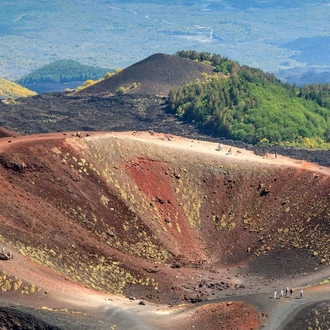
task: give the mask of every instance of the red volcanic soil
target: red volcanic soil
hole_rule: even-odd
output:
[[[150,132],[100,133],[83,132],[4,137],[0,139],[0,218],[1,222],[0,239],[5,248],[14,254],[13,261],[0,260],[0,282],[2,290],[0,309],[0,324],[10,329],[15,322],[30,324],[35,323],[66,329],[165,329],[257,329],[266,322],[279,326],[279,318],[271,317],[285,307],[269,299],[276,288],[312,286],[328,276],[330,258],[329,237],[329,168],[272,154],[267,157],[256,156],[252,152],[227,146],[219,152],[217,144]],[[299,308],[301,301],[287,299],[293,308]]]
[[[0,127],[0,138],[7,137],[15,137],[19,135],[19,134],[16,133],[12,131],[2,127]]]
[[[258,329],[262,324],[264,316],[260,316],[253,307],[242,302],[237,302],[227,301],[229,302],[211,303],[205,305],[192,308],[188,311],[181,312],[176,314],[168,320],[161,322],[157,319],[157,328],[174,330],[185,329],[228,329],[232,330],[241,329]]]

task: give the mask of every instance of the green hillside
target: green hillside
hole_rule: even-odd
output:
[[[19,79],[16,83],[22,84],[44,82],[62,83],[74,81],[84,81],[90,79],[94,80],[104,76],[110,71],[114,71],[113,70],[102,68],[98,68],[86,65],[83,65],[76,61],[72,60],[60,60],[46,65]]]
[[[18,84],[2,78],[0,78],[0,98],[15,97],[24,97],[36,95],[36,93]]]
[[[198,81],[171,92],[169,96],[169,107],[178,117],[193,123],[198,127],[210,130],[217,136],[238,140],[254,144],[275,144],[299,146],[314,148],[315,147],[330,149],[330,85],[315,84],[311,85],[306,85],[302,88],[285,84],[277,79],[274,75],[265,73],[261,70],[239,65],[238,63],[225,58],[207,53],[197,53],[193,51],[183,51],[176,54],[180,56],[188,57],[192,59],[206,62],[214,66],[216,75],[207,77],[205,82]],[[218,76],[216,72],[222,72],[226,78]]]

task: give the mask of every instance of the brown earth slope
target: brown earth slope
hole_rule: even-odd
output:
[[[302,161],[294,161],[281,156],[264,159],[247,150],[217,151],[217,144],[152,133],[85,133],[61,133],[0,139],[0,217],[1,221],[0,238],[4,246],[15,254],[12,261],[1,261],[1,276],[2,300],[28,306],[52,308],[52,315],[45,317],[49,322],[55,318],[55,324],[65,324],[62,328],[81,328],[81,324],[88,324],[88,328],[102,329],[104,320],[125,329],[133,328],[128,321],[138,323],[141,329],[174,329],[173,323],[178,326],[199,324],[198,329],[216,329],[220,321],[226,329],[236,329],[237,322],[243,322],[242,328],[258,328],[262,321],[262,308],[255,309],[241,299],[222,304],[218,299],[272,291],[274,287],[311,285],[328,276],[330,259],[329,240],[329,169]],[[157,306],[199,303],[213,301],[223,308],[208,305],[177,314],[175,308],[166,320],[156,312]],[[124,319],[105,312],[122,304],[120,296],[128,297],[125,308],[136,299],[145,302],[140,316],[128,311]],[[79,311],[77,325],[68,327],[66,321],[72,325],[73,311]],[[188,322],[187,315],[194,315]]]
[[[112,76],[100,82],[90,86],[78,92],[80,94],[102,95],[117,94],[119,87],[124,88],[126,94],[142,94],[163,96],[167,96],[170,90],[176,88],[184,86],[185,84],[193,82],[197,79],[203,80],[203,74],[214,75],[215,73],[212,67],[195,61],[177,56],[158,53],[151,56],[126,68]]]

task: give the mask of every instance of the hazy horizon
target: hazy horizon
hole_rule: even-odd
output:
[[[182,1],[141,1],[127,0],[123,1],[89,0],[65,2],[54,0],[51,4],[47,2],[5,0],[0,3],[0,41],[3,46],[0,50],[0,77],[13,79],[17,79],[43,65],[62,59],[72,59],[88,65],[117,69],[126,67],[156,53],[174,54],[178,50],[187,50],[191,49],[219,54],[250,66],[259,68],[267,72],[275,72],[296,67],[304,69],[315,68],[323,70],[330,69],[329,48],[330,28],[328,21],[330,14],[330,0],[315,3],[309,0],[286,3],[279,1],[224,1],[218,0]]]

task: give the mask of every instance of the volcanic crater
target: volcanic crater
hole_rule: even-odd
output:
[[[1,275],[2,299],[12,308],[35,307],[34,312],[39,319],[45,317],[49,326],[61,323],[65,329],[84,328],[109,329],[109,323],[121,329],[175,329],[194,325],[199,329],[216,329],[219,322],[227,329],[248,329],[257,329],[268,320],[267,315],[271,309],[268,295],[276,288],[287,286],[296,288],[315,285],[328,276],[330,258],[329,241],[329,169],[316,164],[273,155],[267,159],[240,148],[229,154],[229,145],[220,151],[217,144],[160,133],[131,131],[122,133],[88,132],[77,133],[73,132],[10,137],[6,134],[0,139],[1,219],[1,241],[5,247],[14,253],[13,261],[1,261]],[[259,295],[264,295],[265,304],[258,305]],[[110,312],[121,308],[121,315],[114,315]]]
[[[238,142],[221,140],[225,148],[218,150],[219,138],[203,134],[195,127],[182,122],[167,111],[166,96],[170,90],[214,73],[210,67],[190,60],[162,54],[156,54],[81,92],[53,93],[0,103],[1,124],[8,129],[0,129],[0,238],[5,250],[14,254],[13,260],[2,258],[0,278],[1,290],[0,325],[7,329],[221,329],[309,329],[328,325],[330,244],[329,239],[329,166],[328,152],[276,147],[255,147]],[[274,291],[287,288],[293,289],[293,294],[274,300]],[[119,87],[125,88],[125,95],[117,95]],[[299,289],[304,289],[304,297],[300,300]]]

